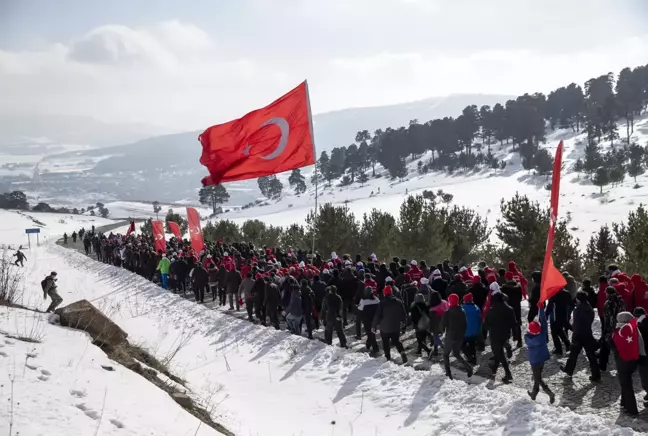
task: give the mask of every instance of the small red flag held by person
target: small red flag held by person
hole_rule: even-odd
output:
[[[167,221],[168,225],[171,231],[177,239],[182,240],[182,237],[180,229],[177,223],[173,221]]]
[[[162,222],[155,219],[152,223],[152,230],[154,238],[155,249],[158,254],[161,250],[164,254],[166,251],[166,242],[164,234],[164,226]]]
[[[619,328],[615,329],[612,338],[619,356],[624,362],[633,361],[638,360],[640,355],[639,344],[639,333],[637,325],[638,323],[638,318],[633,318],[629,323],[625,324]]]
[[[314,164],[315,158],[311,115],[307,82],[303,83],[267,106],[253,111],[236,120],[210,127],[198,137],[203,149],[200,163],[208,169],[210,175],[201,180],[205,186],[240,180],[262,177]]]
[[[554,265],[552,255],[555,232],[555,228],[557,220],[560,186],[560,180],[562,161],[563,141],[561,141],[558,146],[555,157],[553,169],[551,192],[551,201],[547,242],[545,255],[541,279],[541,285],[539,302],[543,302],[549,299],[567,284],[566,280],[560,272]]]
[[[132,233],[135,231],[135,224],[134,220],[131,220],[130,224],[125,236],[127,237]]]
[[[200,224],[200,216],[195,208],[187,207],[187,216],[189,232],[192,246],[193,250],[198,254],[205,248],[203,237]]]

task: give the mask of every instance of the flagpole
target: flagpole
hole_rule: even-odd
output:
[[[317,155],[316,151],[313,125],[311,108],[310,103],[310,97],[308,83],[306,79],[305,82],[307,100],[308,112],[310,126],[311,136],[313,143],[314,168],[315,180],[315,203],[314,218],[313,222],[316,223],[318,214],[318,185],[319,177],[317,163]],[[315,231],[313,231],[312,238],[312,258],[314,261],[315,255]]]

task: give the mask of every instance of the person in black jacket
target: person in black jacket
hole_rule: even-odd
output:
[[[547,313],[550,314],[551,323],[550,323],[552,339],[555,347],[554,354],[559,355],[563,355],[561,340],[567,350],[571,347],[571,345],[567,333],[567,329],[569,325],[569,315],[572,302],[571,296],[566,289],[562,289],[550,298],[547,308]]]
[[[208,287],[209,278],[209,274],[204,268],[201,263],[197,263],[193,271],[193,275],[192,275],[194,291],[196,302],[200,303],[204,303],[204,299],[205,293]]]
[[[212,301],[216,300],[218,293],[218,271],[216,268],[215,264],[211,263],[209,266],[208,275],[208,284],[211,291],[212,297]]]
[[[325,324],[325,341],[328,345],[332,344],[333,331],[335,330],[339,340],[341,347],[345,348],[347,347],[345,334],[342,325],[342,309],[343,303],[342,298],[338,295],[336,286],[330,286],[327,288],[328,292],[324,300],[322,306],[322,320]]]
[[[447,299],[447,294],[448,282],[442,278],[442,274],[440,270],[436,269],[438,270],[434,270],[431,276],[430,286],[433,290],[438,292],[442,299]]]
[[[314,299],[315,311],[313,314],[315,329],[319,329],[323,301],[326,295],[326,284],[321,280],[319,275],[315,275],[313,279],[313,285],[312,287],[314,295]]]
[[[522,291],[520,284],[515,281],[513,273],[509,271],[505,273],[506,282],[501,288],[501,292],[508,298],[507,303],[513,308],[516,318],[516,326],[513,332],[513,337],[517,342],[517,348],[521,348],[522,344],[521,327],[522,323],[521,318],[521,313]]]
[[[463,365],[467,373],[468,378],[472,376],[473,370],[466,360],[461,355],[461,351],[463,344],[466,327],[466,316],[464,311],[459,304],[459,296],[456,294],[450,294],[448,298],[449,308],[444,314],[442,318],[441,328],[445,333],[443,353],[443,357],[446,376],[453,379],[450,367],[450,354],[452,353],[457,361]]]
[[[540,295],[541,272],[535,271],[531,274],[531,278],[533,283],[533,287],[530,292],[528,301],[529,309],[527,318],[529,322],[533,321],[538,314],[538,310],[539,310],[537,306],[539,301]]]
[[[375,333],[373,330],[373,323],[380,301],[373,293],[373,289],[370,287],[365,287],[362,298],[359,302],[358,311],[361,317],[361,320],[367,335],[366,348],[374,355],[378,353],[379,349]]]
[[[302,279],[300,283],[301,300],[302,304],[303,319],[309,339],[313,338],[312,334],[313,330],[313,322],[314,294],[310,287],[307,279]]]
[[[176,287],[177,285],[178,292],[182,291],[183,295],[186,293],[186,284],[188,272],[188,265],[185,259],[181,255],[175,263],[174,262],[175,268],[175,273],[177,280]]]
[[[486,316],[485,325],[489,333],[494,360],[490,368],[495,375],[500,363],[505,371],[505,377],[501,380],[505,383],[512,382],[512,375],[505,354],[504,348],[510,337],[512,331],[516,326],[516,320],[514,311],[504,300],[504,295],[500,292],[492,293],[491,300],[491,306]]]
[[[229,302],[229,310],[234,310],[234,305],[236,305],[236,310],[239,311],[240,309],[239,294],[239,289],[242,279],[239,271],[235,267],[228,271],[225,281],[226,281],[226,286]]]
[[[255,281],[252,290],[252,302],[254,309],[254,314],[259,321],[265,326],[266,322],[265,313],[265,308],[263,304],[265,293],[265,282],[262,277],[258,272],[255,276]]]
[[[345,328],[348,324],[348,320],[353,312],[353,301],[357,288],[358,280],[354,274],[354,270],[350,267],[345,267],[340,285],[338,288],[339,294],[343,301],[343,308],[342,312],[343,324]]]
[[[581,290],[586,293],[588,297],[588,301],[591,307],[594,309],[597,307],[597,303],[598,303],[596,291],[593,288],[590,279],[586,279],[582,281],[582,286]]]
[[[281,298],[279,289],[275,283],[273,283],[268,279],[265,285],[265,294],[264,305],[267,316],[270,318],[270,323],[278,330],[280,329],[279,324],[278,309],[279,303]],[[265,320],[265,317],[262,319]]]
[[[595,354],[597,342],[592,333],[592,323],[594,320],[594,312],[588,300],[587,292],[579,291],[576,296],[578,303],[573,312],[573,333],[569,357],[565,366],[561,365],[560,369],[569,376],[571,377],[574,371],[578,357],[582,349],[584,349],[589,363],[591,372],[590,381],[597,382],[601,380],[599,365]]]
[[[415,334],[417,342],[417,354],[420,355],[424,349],[428,356],[430,355],[431,351],[427,344],[427,340],[431,335],[429,331],[429,317],[426,303],[423,294],[416,294],[414,297],[414,301],[410,308],[410,317],[415,330]]]
[[[387,360],[391,360],[391,352],[390,354],[391,345],[394,345],[401,356],[403,364],[407,362],[407,357],[405,353],[403,345],[400,340],[401,323],[406,320],[407,315],[405,309],[401,300],[392,295],[392,286],[386,286],[383,290],[384,299],[380,302],[374,322],[374,327],[378,327],[380,330],[384,353]]]
[[[218,288],[219,306],[224,306],[226,303],[226,289],[227,271],[224,265],[221,265],[218,270]]]

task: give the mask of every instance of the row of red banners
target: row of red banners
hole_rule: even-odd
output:
[[[199,215],[195,208],[187,207],[187,216],[188,226],[192,248],[197,254],[204,250],[205,246],[201,228]],[[166,243],[164,227],[164,222],[157,220],[152,220],[152,230],[154,238],[156,252],[166,252]],[[179,227],[177,223],[169,221],[168,224],[171,231],[177,239],[182,240],[182,235]],[[131,227],[134,231],[134,222],[132,222]],[[127,235],[133,231],[129,228]]]

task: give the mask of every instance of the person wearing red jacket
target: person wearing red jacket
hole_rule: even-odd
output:
[[[599,277],[599,286],[597,294],[597,302],[596,307],[599,317],[602,322],[603,319],[603,313],[604,307],[606,300],[606,290],[608,286],[608,281],[606,276],[603,275]]]
[[[422,276],[422,272],[417,265],[417,261],[416,260],[412,260],[410,264],[410,269],[408,273],[412,281],[420,282],[420,280]]]
[[[645,310],[648,310],[648,285],[642,278],[640,274],[634,274],[630,279],[633,285],[633,289],[632,293],[633,297],[633,308],[641,307]]]
[[[247,263],[242,266],[240,272],[242,280],[243,278],[244,280],[247,276],[247,274],[251,273],[252,269],[251,260],[248,260]]]

